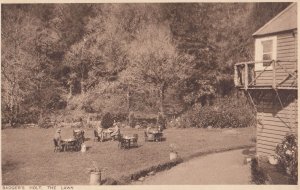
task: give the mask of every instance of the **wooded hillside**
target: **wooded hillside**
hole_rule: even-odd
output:
[[[55,120],[68,115],[83,117],[88,113],[93,113],[101,115],[106,112],[125,117],[131,112],[151,115],[159,112],[170,116],[183,114],[191,110],[195,104],[208,105],[219,104],[223,101],[216,101],[216,97],[232,96],[233,90],[233,64],[239,61],[249,60],[253,59],[253,44],[252,33],[290,4],[288,3],[199,3],[171,4],[162,4],[2,4],[1,9],[2,28],[1,69],[2,124],[8,123],[12,125],[43,122],[49,115],[54,115]]]

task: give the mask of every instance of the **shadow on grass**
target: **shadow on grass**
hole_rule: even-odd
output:
[[[90,138],[85,138],[84,141],[90,141],[92,139]]]
[[[144,145],[139,144],[135,146],[131,145],[130,148],[120,148],[119,146],[119,150],[129,150],[139,148],[143,146]]]
[[[147,140],[144,142],[151,142],[149,143],[153,142],[151,143],[157,143],[166,141],[166,138],[164,137],[162,137],[160,141],[156,140]]]
[[[5,160],[2,164],[2,172],[4,173],[17,169],[21,163],[19,162],[8,161],[10,160],[6,161]]]
[[[93,146],[86,146],[86,151],[89,151],[92,147]]]

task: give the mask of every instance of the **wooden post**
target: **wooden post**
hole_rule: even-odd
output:
[[[238,76],[237,65],[234,65],[234,82],[235,86],[238,86],[239,85],[238,80]]]
[[[273,89],[276,89],[276,61],[274,60],[272,61],[273,73],[273,77],[272,81],[273,79],[273,84],[272,85]]]
[[[244,85],[245,90],[249,89],[248,88],[248,64],[245,64],[245,68],[244,81],[245,84]]]

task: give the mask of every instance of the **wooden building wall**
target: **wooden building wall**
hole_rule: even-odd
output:
[[[278,143],[282,141],[284,137],[287,133],[293,133],[297,134],[298,119],[297,98],[297,90],[282,90],[279,94],[281,100],[283,105],[283,109],[276,94],[274,90],[270,90],[257,104],[257,121],[258,119],[257,128],[257,155],[271,155],[275,153],[275,149]]]
[[[277,60],[292,59],[297,59],[297,33],[294,33],[290,31],[290,32],[279,34],[277,36]],[[297,79],[292,78],[294,77],[287,78],[288,74],[284,69],[278,66],[276,66],[276,85],[284,87],[297,86]],[[273,81],[273,72],[272,70],[268,70],[266,71],[265,71],[258,77],[256,81],[256,85],[272,85]],[[281,66],[282,64],[289,72],[293,73],[296,68],[297,70],[297,63],[295,62],[281,62]],[[259,75],[261,71],[258,71],[255,73],[257,77]],[[286,79],[288,80],[283,80]]]

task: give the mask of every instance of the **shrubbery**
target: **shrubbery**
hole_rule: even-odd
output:
[[[113,117],[108,111],[103,117],[101,123],[102,127],[106,129],[112,127],[114,122]]]
[[[51,121],[51,118],[47,117],[41,117],[38,121],[38,126],[41,128],[47,128],[54,127],[55,123]]]
[[[287,173],[291,178],[291,183],[293,184],[297,184],[298,176],[298,156],[297,137],[293,134],[289,134],[283,139],[282,143],[278,144],[276,148],[276,156],[278,160],[278,168],[283,171]]]
[[[127,120],[128,114],[127,113],[123,113],[117,112],[119,113],[112,113],[113,117],[116,122],[123,122]]]
[[[211,106],[205,106],[203,107],[199,104],[195,104],[192,109],[188,111],[179,118],[169,123],[169,126],[180,127],[190,127],[205,128],[211,126],[214,128],[226,128],[233,127],[231,128],[247,127],[253,125],[255,121],[255,117],[251,110],[250,106],[247,106],[246,100],[242,100],[231,98],[222,98],[213,105]]]

